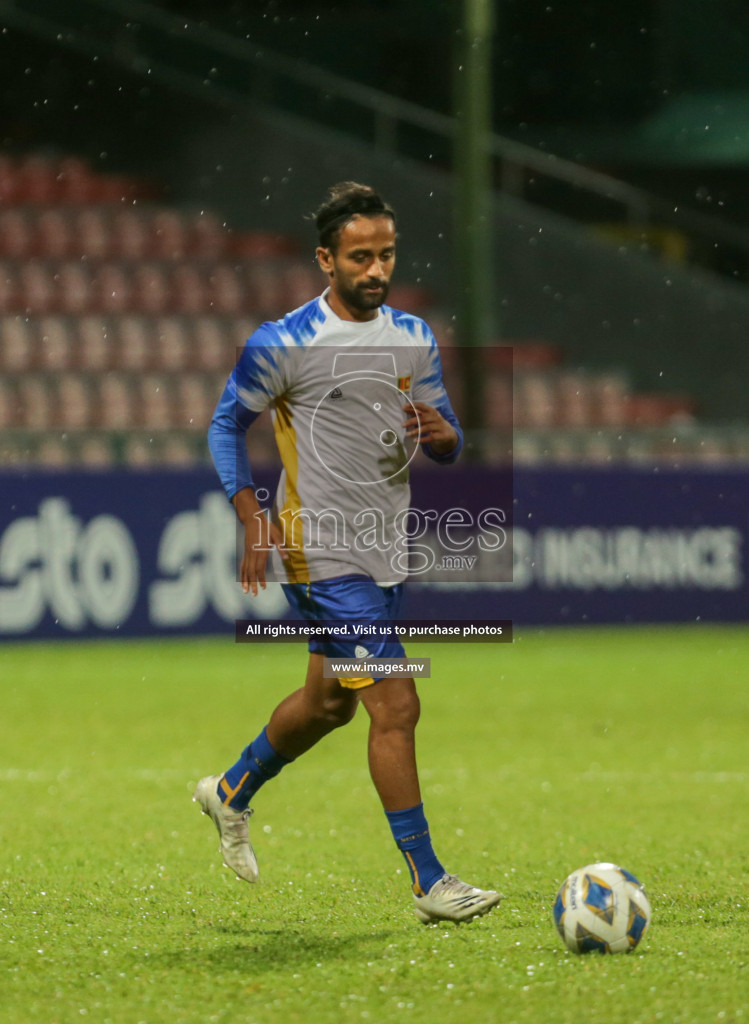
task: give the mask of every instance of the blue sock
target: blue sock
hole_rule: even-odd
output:
[[[385,812],[397,845],[403,854],[411,874],[413,893],[418,896],[426,895],[430,889],[445,873],[432,848],[428,825],[423,810],[423,802],[413,807],[399,811]]]
[[[267,739],[267,726],[260,734],[243,752],[236,764],[226,771],[218,786],[218,794],[222,802],[235,810],[245,810],[258,789],[267,781],[277,775],[290,761],[275,751]]]

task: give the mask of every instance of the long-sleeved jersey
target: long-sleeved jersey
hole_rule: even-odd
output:
[[[402,423],[415,413],[407,408],[412,400],[434,405],[458,433],[458,446],[444,457],[423,446],[428,456],[438,462],[454,462],[462,446],[462,432],[444,388],[437,345],[428,324],[416,317],[382,305],[373,321],[360,322],[344,321],[333,312],[323,295],[275,322],[262,324],[248,340],[219,402],[209,430],[209,444],[216,468],[229,498],[253,482],[245,441],[247,427],[269,405],[283,467],[271,515],[282,530],[290,556],[279,572],[280,558],[273,561],[281,581],[304,582],[361,572],[384,584],[398,582],[407,575],[407,544],[410,491],[407,473],[419,441],[407,437]]]

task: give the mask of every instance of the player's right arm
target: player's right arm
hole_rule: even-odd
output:
[[[268,521],[257,502],[253,478],[246,445],[246,432],[259,414],[285,387],[278,344],[274,336],[264,325],[255,332],[247,343],[229,379],[215,411],[208,433],[208,442],[213,461],[228,497],[232,502],[244,527],[244,549],[240,565],[240,581],[245,593],[252,591],[253,595],[266,586],[265,572],[270,548],[277,547],[282,557],[286,557],[281,531]]]
[[[288,555],[283,544],[283,536],[281,530],[267,518],[260,507],[253,488],[245,487],[234,495],[232,500],[238,516],[244,527],[244,549],[240,567],[240,582],[245,594],[251,590],[254,597],[258,592],[258,584],[263,590],[266,586],[266,565],[271,548],[276,546],[282,558],[286,559]]]

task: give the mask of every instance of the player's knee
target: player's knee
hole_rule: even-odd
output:
[[[350,722],[356,713],[357,705],[356,695],[352,693],[345,693],[338,695],[330,695],[320,700],[315,710],[318,718],[332,728],[340,727]]]
[[[382,690],[381,699],[374,700],[368,707],[375,728],[384,731],[395,730],[405,732],[413,732],[419,720],[420,714],[420,701],[414,686]]]

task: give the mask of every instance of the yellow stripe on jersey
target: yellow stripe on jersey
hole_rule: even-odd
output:
[[[289,557],[284,564],[288,581],[294,583],[304,583],[309,581],[308,565],[304,553],[303,536],[304,518],[298,514],[302,507],[297,487],[298,481],[298,461],[297,440],[291,408],[285,396],[280,396],[275,403],[274,428],[277,446],[286,474],[285,490],[286,494],[284,506],[280,513],[281,527]]]

